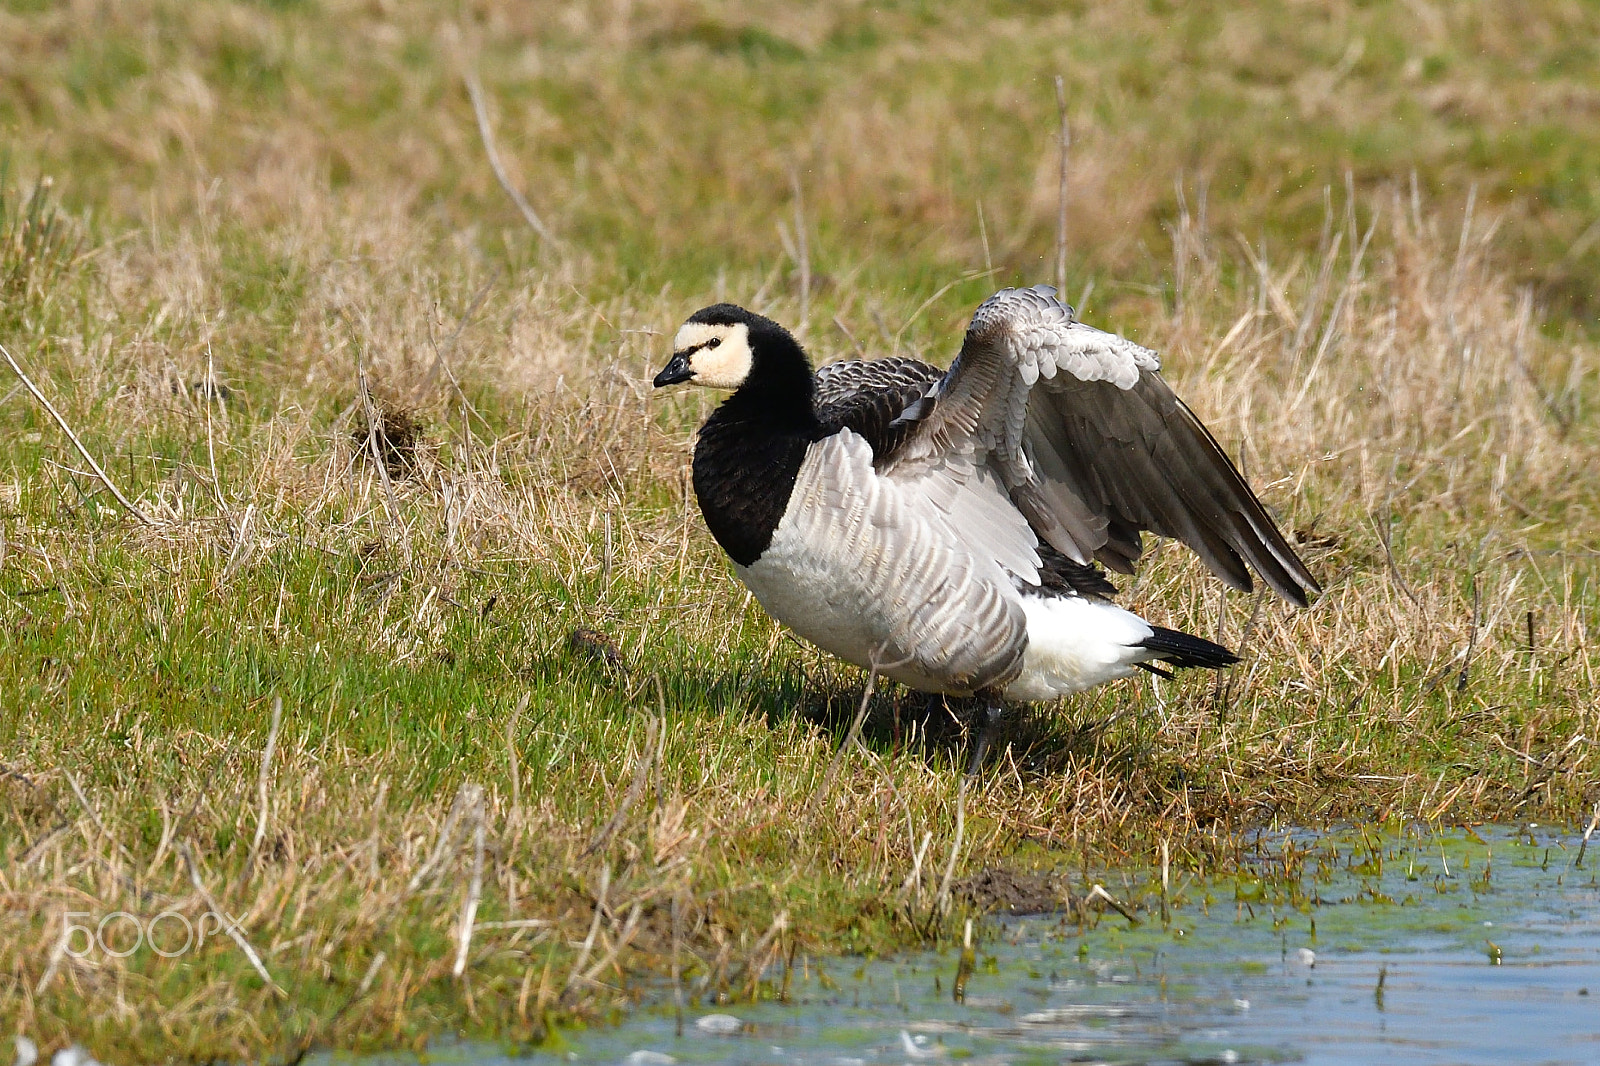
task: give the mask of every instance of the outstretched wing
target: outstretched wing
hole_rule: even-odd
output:
[[[1077,322],[1049,287],[1002,290],[979,307],[969,327],[959,357],[937,387],[901,414],[901,425],[916,425],[888,460],[885,473],[905,477],[949,454],[973,453],[978,462],[995,470],[1015,505],[1043,540],[1079,564],[1095,559],[1114,570],[1129,574],[1141,550],[1139,531],[1147,530],[1183,541],[1228,585],[1249,591],[1253,567],[1278,594],[1302,607],[1320,588],[1210,433],[1160,378],[1157,354],[1131,342]]]

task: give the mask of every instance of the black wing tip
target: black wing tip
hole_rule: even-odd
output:
[[[1275,592],[1288,602],[1299,608],[1305,609],[1310,607],[1312,599],[1322,594],[1324,589],[1302,564],[1298,573],[1287,571],[1280,575],[1268,575],[1263,571],[1263,576],[1268,577],[1269,583]]]
[[[1208,566],[1232,587],[1240,591],[1251,592],[1255,588],[1249,570],[1245,568],[1237,550],[1241,548],[1247,553],[1250,564],[1270,588],[1286,601],[1300,608],[1308,608],[1312,598],[1321,594],[1323,589],[1304,563],[1283,538],[1274,525],[1269,527],[1276,536],[1272,538],[1261,538],[1254,542],[1240,540],[1230,541],[1229,546],[1243,573],[1244,581],[1238,584],[1207,560]]]
[[[1227,648],[1203,638],[1168,628],[1152,626],[1152,635],[1141,642],[1139,646],[1158,653],[1159,661],[1181,668],[1203,668],[1218,669],[1238,663],[1241,659]]]
[[[1312,596],[1320,595],[1322,589],[1313,581],[1308,587],[1295,587],[1279,590],[1281,595],[1290,603],[1299,608],[1306,609],[1310,608]]]
[[[1303,560],[1283,535],[1281,530],[1266,514],[1260,502],[1257,498],[1255,504],[1261,513],[1272,536],[1259,536],[1258,547],[1266,550],[1252,552],[1251,562],[1275,592],[1299,608],[1309,608],[1311,599],[1322,594],[1323,589]]]

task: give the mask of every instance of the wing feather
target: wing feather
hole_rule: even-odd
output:
[[[1030,584],[1039,581],[1038,541],[1026,518],[1013,505],[995,469],[979,460],[973,447],[951,447],[912,467],[901,467],[897,482],[904,488],[919,494],[935,507],[963,544],[980,546],[1001,566]],[[910,358],[892,358],[867,362],[849,361],[823,365],[816,374],[815,407],[824,431],[845,427],[866,440],[880,464],[918,429],[918,405],[945,376],[944,369]]]
[[[1205,426],[1159,377],[1159,360],[1152,350],[1077,322],[1048,286],[998,292],[976,311],[957,360],[920,407],[915,431],[900,441],[885,465],[890,476],[923,466],[942,453],[967,450],[995,471],[1017,508],[1041,538],[1079,565],[1094,559],[1114,570],[1130,574],[1141,550],[1139,534],[1143,529],[1177,539],[1190,546],[1216,575],[1235,588],[1250,590],[1252,567],[1277,593],[1302,606],[1320,587]]]
[[[907,358],[892,358],[867,362],[847,361],[824,365],[816,372],[813,402],[818,421],[826,433],[845,426],[867,440],[876,456],[892,453],[913,430],[915,419],[904,419],[904,412],[925,398],[927,391],[943,377],[944,371],[930,364]]]
[[[803,564],[812,577],[801,590],[788,580],[778,590],[754,588],[768,610],[819,646],[863,665],[867,647],[882,646],[887,675],[925,688],[930,680],[953,692],[1003,685],[1017,674],[1026,642],[1026,620],[1010,578],[993,562],[983,547],[963,540],[941,510],[916,488],[884,477],[873,468],[871,448],[856,434],[846,428],[816,443],[798,478],[790,508],[793,543],[804,545],[811,556]],[[790,609],[781,597],[798,594],[826,599],[842,616],[818,628],[808,625],[806,609]],[[868,638],[862,647],[840,642],[842,632],[853,627]]]
[[[815,373],[815,405],[820,409],[851,400],[864,394],[880,390],[898,390],[906,387],[918,392],[939,381],[944,375],[943,369],[922,361],[903,356],[869,361],[849,360],[822,365]]]

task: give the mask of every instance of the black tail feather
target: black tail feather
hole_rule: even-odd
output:
[[[1226,648],[1203,638],[1167,628],[1153,626],[1153,635],[1141,642],[1140,646],[1158,653],[1159,661],[1183,668],[1221,668],[1240,662],[1239,657]]]

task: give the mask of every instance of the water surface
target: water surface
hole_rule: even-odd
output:
[[[1578,836],[1528,827],[1323,837],[1267,833],[1245,874],[1201,884],[1170,876],[1167,920],[1160,914],[1158,879],[1104,879],[1118,902],[1137,903],[1138,925],[1113,911],[1008,920],[981,926],[963,1003],[952,997],[960,946],[887,960],[797,960],[789,977],[789,1001],[687,1006],[680,1026],[668,991],[618,1027],[565,1035],[557,1050],[532,1053],[532,1062],[644,1066],[891,1066],[952,1063],[1600,1063],[1600,890],[1594,853],[1577,866]],[[485,1065],[506,1061],[502,1053],[462,1047],[451,1055]]]

